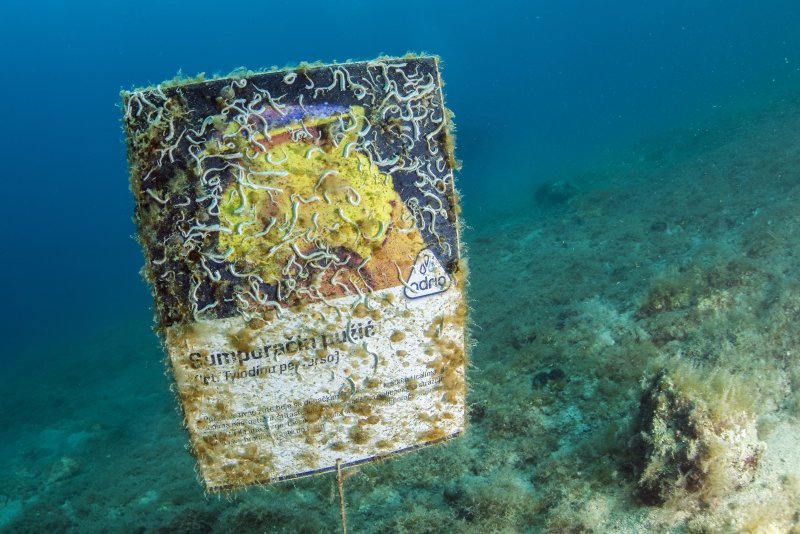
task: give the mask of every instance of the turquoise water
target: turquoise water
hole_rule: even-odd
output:
[[[469,371],[471,423],[466,435],[450,444],[356,470],[345,482],[351,531],[604,531],[789,529],[796,526],[800,492],[798,410],[798,203],[800,176],[800,5],[793,2],[621,2],[604,7],[588,2],[407,3],[389,6],[366,2],[318,4],[143,2],[1,3],[0,14],[5,129],[0,135],[7,188],[3,243],[5,351],[0,360],[3,407],[0,423],[0,528],[12,532],[333,531],[339,528],[335,481],[330,475],[215,497],[202,494],[152,325],[151,295],[138,273],[143,259],[134,235],[118,91],[195,73],[420,52],[441,55],[447,105],[454,111],[469,256],[474,347]],[[677,432],[656,435],[650,423],[662,421]],[[672,385],[653,382],[664,369]]]

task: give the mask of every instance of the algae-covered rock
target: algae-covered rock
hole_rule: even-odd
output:
[[[727,413],[718,406],[709,407],[709,403],[720,403],[722,398],[704,399],[699,392],[676,383],[667,371],[660,371],[642,394],[632,442],[638,497],[647,504],[660,504],[682,495],[693,494],[702,499],[708,499],[738,490],[752,481],[765,445],[758,440],[755,420],[746,413],[733,409]]]
[[[568,181],[560,180],[558,181],[544,183],[537,188],[534,194],[534,198],[537,205],[545,207],[566,205],[578,192],[577,187]]]

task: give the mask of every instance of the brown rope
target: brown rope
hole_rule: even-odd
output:
[[[343,480],[341,468],[341,460],[337,458],[336,462],[337,480],[337,484],[339,493],[340,503],[340,514],[342,529],[342,533],[347,534],[346,515],[344,493]]]

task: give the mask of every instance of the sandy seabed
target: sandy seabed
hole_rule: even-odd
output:
[[[800,255],[800,100],[796,96],[644,142],[592,168],[529,190],[530,208],[467,219],[474,349],[469,370],[470,425],[466,436],[444,445],[352,470],[344,481],[351,532],[653,532],[789,532],[800,528]],[[0,415],[0,528],[10,532],[326,532],[340,528],[335,478],[328,475],[218,496],[202,493],[147,312],[140,314],[110,327],[40,346],[4,377],[4,409]]]

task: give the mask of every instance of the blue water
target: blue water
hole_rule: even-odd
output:
[[[148,295],[136,274],[141,261],[130,219],[132,200],[127,188],[125,154],[117,106],[119,89],[159,82],[178,74],[226,72],[239,66],[260,67],[318,60],[366,59],[376,55],[423,51],[443,56],[447,102],[456,114],[459,158],[465,163],[459,179],[468,217],[482,209],[487,194],[496,202],[508,202],[536,182],[639,138],[798,80],[800,6],[796,2],[684,1],[665,3],[621,2],[601,7],[591,2],[403,2],[402,7],[380,8],[373,2],[322,3],[298,9],[293,2],[272,2],[262,8],[247,2],[103,2],[3,2],[0,9],[0,42],[5,83],[0,86],[5,122],[1,140],[6,159],[2,175],[10,188],[1,237],[9,252],[2,269],[6,285],[6,324],[18,334],[46,321],[49,330],[84,328],[98,320],[134,314],[148,304]]]
[[[223,73],[238,67],[259,68],[320,60],[370,59],[380,54],[399,55],[411,51],[441,55],[447,105],[455,112],[458,158],[464,162],[458,177],[466,222],[477,229],[532,206],[537,185],[573,175],[644,139],[730,115],[800,88],[800,3],[788,0],[643,2],[630,0],[608,3],[571,0],[515,2],[506,0],[380,3],[367,1],[327,2],[159,2],[151,0],[104,2],[26,2],[0,1],[0,47],[2,122],[0,148],[5,199],[0,236],[5,250],[2,263],[4,349],[0,355],[0,391],[14,381],[13,374],[30,367],[68,362],[104,328],[137,323],[136,335],[147,335],[152,297],[137,271],[143,262],[131,220],[133,201],[128,186],[124,139],[120,124],[119,91],[183,75]],[[18,430],[12,424],[3,430],[11,436]]]

